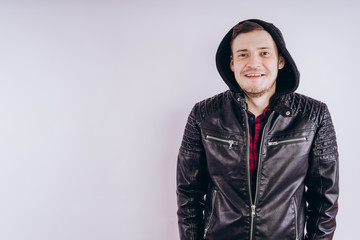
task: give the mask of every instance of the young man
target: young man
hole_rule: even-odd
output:
[[[239,23],[226,34],[217,51],[216,60],[218,71],[230,90],[196,104],[189,116],[178,157],[177,178],[178,213],[180,237],[184,240],[206,239],[227,240],[241,239],[260,240],[310,239],[332,239],[336,224],[338,189],[338,156],[335,134],[330,115],[325,104],[300,94],[294,93],[299,83],[299,73],[294,61],[287,50],[281,33],[274,25],[260,20],[253,19]]]

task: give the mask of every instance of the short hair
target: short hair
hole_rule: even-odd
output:
[[[248,33],[254,31],[260,31],[265,30],[262,26],[254,22],[249,21],[245,21],[245,22],[240,23],[233,27],[230,44],[231,50],[233,41],[239,34],[244,33]]]

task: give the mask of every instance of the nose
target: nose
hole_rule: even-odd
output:
[[[260,56],[256,55],[257,54],[253,54],[249,56],[248,61],[246,65],[248,66],[246,67],[253,68],[257,68],[261,66],[261,63]]]

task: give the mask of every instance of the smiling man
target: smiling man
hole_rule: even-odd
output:
[[[327,107],[324,103],[294,92],[298,86],[300,76],[294,61],[286,48],[281,32],[272,24],[254,19],[239,23],[228,32],[221,42],[216,55],[216,62],[219,73],[230,90],[200,102],[195,105],[189,116],[178,157],[177,178],[178,212],[180,239],[215,239],[219,240],[248,239],[252,240],[315,239],[332,240],[336,225],[338,190],[338,154],[334,129]]]

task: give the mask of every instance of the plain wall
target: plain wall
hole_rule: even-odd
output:
[[[291,53],[301,73],[299,92],[327,103],[332,115],[337,134],[340,156],[340,182],[341,190],[337,232],[334,239],[353,239],[357,234],[357,217],[360,213],[358,178],[360,165],[358,159],[358,128],[359,66],[360,18],[358,1],[304,1],[297,3],[289,1],[153,1],[111,1],[107,0],[73,1],[16,1],[0,1],[0,239],[9,240],[99,240],[132,239],[164,240],[178,239],[176,209],[176,159],[187,117],[193,105],[197,102],[227,89],[215,67],[215,51],[224,34],[239,21],[249,18],[259,18],[273,23],[281,29]]]

